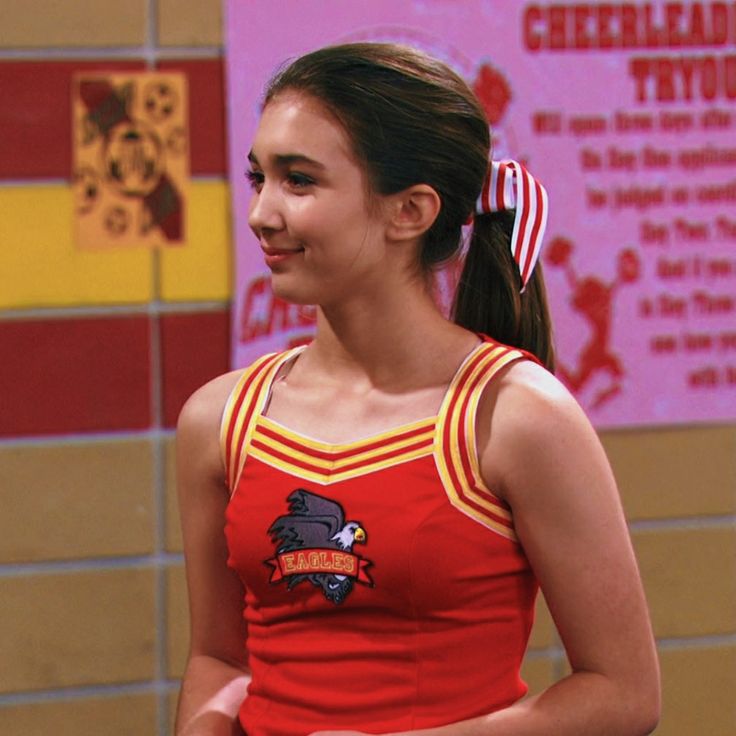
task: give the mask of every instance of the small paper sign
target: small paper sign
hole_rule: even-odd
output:
[[[189,143],[187,82],[182,73],[138,72],[134,73],[80,74],[75,77],[73,87],[73,182],[76,240],[80,248],[106,248],[115,246],[180,245],[186,240],[186,210],[189,179]]]

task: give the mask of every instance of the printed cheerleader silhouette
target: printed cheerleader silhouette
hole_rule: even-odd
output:
[[[624,249],[618,254],[617,277],[612,283],[607,284],[595,276],[579,277],[571,264],[573,245],[569,239],[558,237],[552,240],[546,252],[545,261],[551,267],[564,268],[567,281],[571,291],[570,302],[573,308],[587,320],[592,330],[590,338],[580,354],[577,366],[574,370],[559,364],[556,372],[574,393],[579,393],[597,373],[607,373],[610,377],[610,383],[596,393],[593,399],[592,408],[597,409],[610,400],[620,392],[624,371],[620,359],[610,349],[610,336],[613,299],[616,291],[621,285],[635,282],[639,279],[641,267],[639,257],[633,249]]]

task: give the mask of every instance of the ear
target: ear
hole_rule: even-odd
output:
[[[386,234],[387,240],[399,242],[418,239],[431,228],[441,210],[441,200],[435,189],[425,184],[417,184],[390,196],[389,213]]]

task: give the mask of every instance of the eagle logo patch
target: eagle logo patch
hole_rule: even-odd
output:
[[[272,568],[271,583],[277,584],[286,579],[287,591],[306,580],[321,589],[325,597],[334,604],[341,604],[352,590],[355,581],[373,587],[373,582],[366,570],[373,563],[352,552],[353,544],[366,544],[367,535],[359,521],[345,521],[345,512],[339,503],[302,489],[297,489],[288,496],[288,514],[278,517],[267,531],[276,547],[276,556],[264,562]]]

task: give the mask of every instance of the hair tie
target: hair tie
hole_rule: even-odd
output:
[[[481,194],[476,202],[476,214],[482,214],[515,209],[514,223],[510,246],[513,257],[519,268],[523,292],[538,259],[548,216],[548,201],[547,192],[540,182],[529,173],[523,165],[514,160],[507,159],[500,161],[491,161]]]

